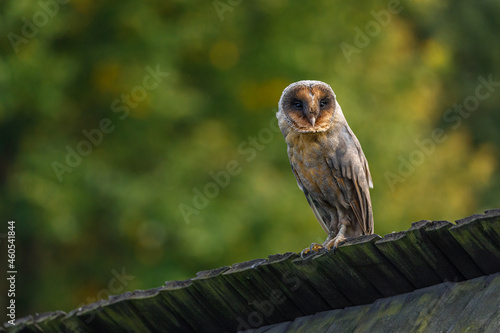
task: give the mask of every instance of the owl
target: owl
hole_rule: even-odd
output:
[[[303,191],[316,218],[328,236],[322,245],[314,243],[303,251],[302,255],[312,251],[318,251],[322,248],[335,249],[348,238],[373,233],[374,225],[369,189],[373,186],[368,164],[359,142],[347,123],[335,94],[329,85],[320,81],[305,80],[290,84],[282,93],[277,114],[279,126],[287,144],[287,150],[292,169],[299,187]]]

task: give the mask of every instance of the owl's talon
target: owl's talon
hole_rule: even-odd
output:
[[[318,252],[322,249],[324,248],[323,245],[316,243],[312,243],[310,247],[309,248],[311,252],[313,251]]]
[[[328,251],[332,251],[334,253],[335,251],[338,247],[346,242],[346,237],[342,234],[339,233],[339,235],[333,239],[330,240],[324,244],[324,246]]]
[[[307,254],[314,252],[318,252],[324,248],[323,245],[316,243],[312,243],[309,248],[305,248],[305,249],[301,251],[300,255],[303,260]]]
[[[328,249],[327,247],[327,251],[331,251],[333,255],[333,252],[334,254],[336,250],[337,250],[339,246],[343,245],[346,242],[344,241],[340,242],[339,241],[338,245],[332,244]]]

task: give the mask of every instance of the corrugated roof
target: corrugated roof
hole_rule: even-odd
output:
[[[396,326],[399,321],[392,321],[396,313],[406,314],[413,304],[437,297],[445,303],[450,301],[450,290],[464,288],[470,285],[456,282],[469,280],[491,285],[482,289],[498,288],[497,274],[500,270],[500,209],[495,209],[451,223],[446,221],[421,221],[413,223],[409,230],[384,236],[371,235],[349,240],[335,252],[323,252],[303,260],[295,253],[280,254],[199,273],[194,279],[167,282],[165,286],[143,291],[128,292],[66,313],[59,311],[19,319],[16,326],[8,328],[8,332],[121,332],[125,331],[142,332],[231,332],[261,327],[260,332],[270,328],[263,326],[284,323],[271,329],[281,332],[306,322],[324,320],[320,325],[343,322],[347,325],[363,316],[363,322],[384,323]],[[447,312],[430,303],[419,312],[427,311],[429,316],[444,316]],[[498,301],[484,306],[500,306]],[[470,289],[471,296],[479,291]],[[491,302],[493,297],[483,297]],[[496,321],[500,320],[496,311]]]

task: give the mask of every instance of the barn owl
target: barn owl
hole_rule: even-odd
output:
[[[322,248],[335,249],[349,237],[354,237],[373,233],[374,225],[369,189],[373,186],[368,164],[359,142],[347,123],[332,88],[327,84],[320,81],[305,80],[290,84],[282,93],[277,114],[279,126],[287,144],[288,157],[299,187],[303,191],[316,218],[328,236],[322,245],[314,243],[303,251],[302,255],[312,251],[318,251]]]

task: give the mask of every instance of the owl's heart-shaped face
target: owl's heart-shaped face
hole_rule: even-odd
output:
[[[332,123],[337,103],[335,95],[330,86],[323,82],[319,81],[299,81],[288,86],[284,91],[279,104],[279,108],[289,125],[294,129],[300,133],[308,133],[323,132],[329,129]]]

